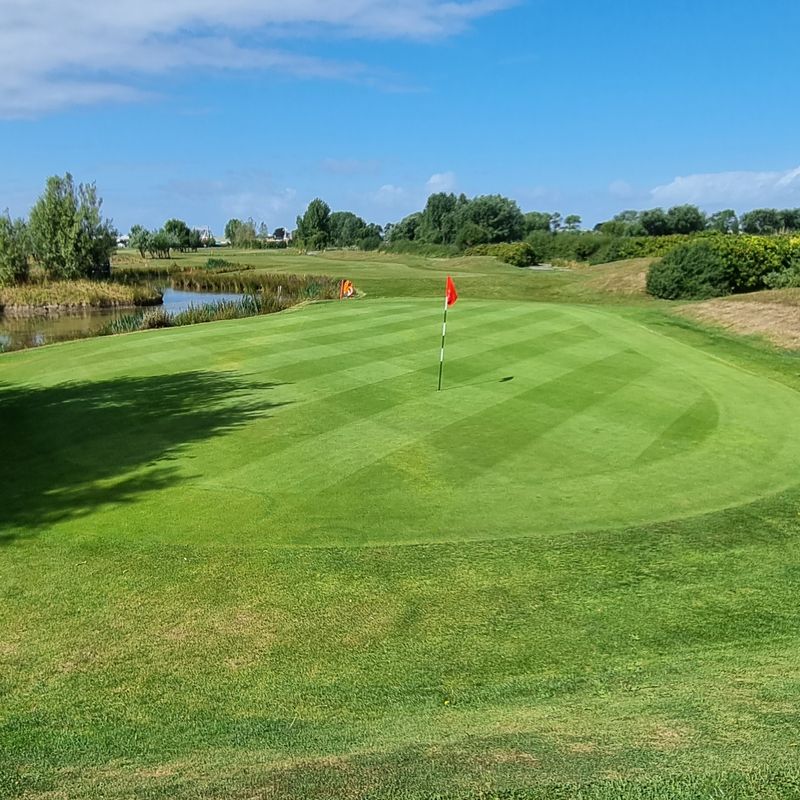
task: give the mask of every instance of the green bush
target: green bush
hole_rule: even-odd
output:
[[[535,248],[528,242],[517,242],[509,244],[480,244],[468,249],[465,255],[484,256],[492,256],[503,262],[519,267],[527,267],[539,264],[541,260]]]
[[[648,293],[665,299],[699,299],[740,292],[756,291],[770,286],[793,285],[800,261],[800,238],[740,235],[699,238],[675,248],[659,262],[651,266],[647,280]]]
[[[210,269],[215,269],[238,268],[238,264],[229,261],[223,258],[215,257],[209,257],[206,262],[205,268]]]
[[[671,251],[659,262],[652,265],[647,276],[646,287],[649,294],[660,298],[673,300],[680,299],[702,299],[730,294],[732,288],[727,261],[715,246],[706,240],[681,245]]]

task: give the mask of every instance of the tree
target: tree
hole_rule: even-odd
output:
[[[24,222],[19,219],[13,221],[7,211],[4,215],[0,216],[0,286],[21,283],[27,280],[29,273],[28,250],[27,230]]]
[[[524,231],[526,235],[536,231],[551,232],[551,223],[553,215],[547,212],[532,211],[524,214]]]
[[[667,213],[667,217],[669,225],[669,232],[675,234],[690,234],[704,230],[707,226],[707,217],[699,208],[693,205],[683,205],[670,208]]]
[[[356,247],[361,240],[365,238],[367,226],[364,220],[352,212],[331,212],[330,219],[330,244],[335,247]]]
[[[484,228],[470,221],[468,221],[460,227],[456,240],[456,244],[459,249],[464,249],[489,242],[490,236],[489,232]]]
[[[641,212],[639,216],[639,220],[646,236],[661,236],[668,235],[671,231],[671,222],[663,208],[656,208]]]
[[[417,238],[427,243],[434,244],[454,244],[458,231],[459,221],[456,214],[460,203],[454,194],[441,192],[430,195],[422,214]]]
[[[286,239],[286,229],[283,227],[279,227],[274,230],[273,235],[274,240],[283,241]]]
[[[516,202],[500,195],[478,196],[464,205],[460,210],[460,215],[462,223],[470,222],[484,229],[488,234],[490,243],[510,242],[519,241],[523,238],[525,227],[525,219]]]
[[[226,223],[224,230],[224,236],[232,245],[236,239],[238,230],[243,223],[239,219],[233,218]]]
[[[175,238],[163,230],[160,230],[150,236],[148,248],[152,258],[165,259],[169,259],[170,255],[170,250],[175,247]]]
[[[358,243],[359,249],[366,251],[378,250],[383,242],[383,230],[381,226],[374,223],[369,223],[364,228],[362,237]]]
[[[186,252],[192,249],[193,239],[191,230],[183,220],[175,219],[169,219],[164,225],[162,230],[173,240],[174,246],[182,252]]]
[[[568,231],[576,231],[580,230],[582,219],[579,215],[573,215],[569,215],[564,219],[565,226]]]
[[[423,216],[421,212],[416,212],[409,215],[396,224],[392,225],[388,237],[390,243],[401,241],[417,241],[421,225]]]
[[[785,209],[779,212],[781,220],[781,228],[782,232],[790,232],[800,230],[800,209]]]
[[[300,245],[309,250],[323,250],[330,244],[331,226],[331,214],[330,207],[322,200],[318,198],[312,200],[303,216],[297,218],[297,237]]]
[[[633,210],[626,210],[614,216],[611,220],[601,223],[595,227],[595,230],[613,236],[637,236],[646,235],[641,223],[641,216],[640,212]]]
[[[739,229],[739,221],[735,211],[731,209],[727,209],[715,213],[709,216],[706,227],[710,230],[718,231],[722,233],[738,233]]]
[[[150,248],[150,241],[153,234],[141,225],[134,225],[131,229],[129,242],[130,246],[138,250],[143,260]]]
[[[755,209],[742,215],[740,219],[741,228],[744,233],[751,234],[760,234],[764,235],[777,233],[783,226],[783,219],[781,213],[776,209]]]
[[[71,175],[67,173],[64,177],[54,176],[48,179],[45,191],[31,210],[29,225],[31,248],[34,256],[50,277],[71,279],[83,277],[104,277],[110,274],[110,258],[116,247],[117,233],[110,220],[101,218],[102,200],[98,197],[95,184],[81,184],[76,187]]]

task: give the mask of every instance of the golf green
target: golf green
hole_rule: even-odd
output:
[[[45,529],[47,537],[187,544],[229,544],[241,547],[403,544],[508,537],[551,537],[692,516],[749,502],[792,485],[800,438],[800,400],[795,392],[598,307],[462,300],[450,313],[444,391],[436,392],[440,303],[405,299],[320,305],[277,316],[75,343],[3,357],[1,400],[5,420],[20,443],[2,479],[11,499],[0,513],[6,532]]]

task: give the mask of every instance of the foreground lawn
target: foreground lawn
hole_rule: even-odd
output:
[[[440,301],[402,298],[314,306],[282,315],[74,343],[0,357],[0,431],[8,455],[0,467],[0,797],[71,798],[793,797],[800,795],[800,662],[797,465],[800,420],[796,362],[678,326],[656,312],[485,299],[467,289],[451,316],[444,393],[435,393]]]

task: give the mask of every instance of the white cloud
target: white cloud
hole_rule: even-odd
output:
[[[431,194],[441,192],[452,192],[455,188],[457,184],[457,179],[454,172],[446,172],[432,175],[426,183],[426,190]]]
[[[678,177],[668,184],[657,187],[651,191],[652,200],[659,205],[672,205],[682,203],[691,203],[703,206],[736,206],[741,208],[765,205],[779,205],[800,202],[800,166],[786,171],[740,171],[700,174]]]
[[[406,200],[408,193],[404,188],[391,184],[384,184],[371,196],[375,203],[385,207],[393,207]]]
[[[278,70],[303,77],[368,80],[370,72],[361,64],[333,62],[288,51],[280,42],[296,42],[300,37],[321,34],[358,38],[433,39],[456,34],[476,19],[511,5],[515,0],[411,0],[401,3],[379,0],[297,0],[289,3],[279,0],[125,0],[0,0],[0,116],[26,116],[76,105],[132,101],[145,97],[135,80],[189,69]]]
[[[192,205],[201,197],[205,208],[212,209],[213,216],[244,218],[253,217],[257,222],[264,221],[273,226],[280,224],[293,224],[295,216],[298,212],[298,192],[293,188],[276,186],[272,176],[266,172],[256,170],[247,172],[229,172],[218,178],[208,179],[172,180],[161,187],[161,191],[172,201],[173,197],[183,207]]]

